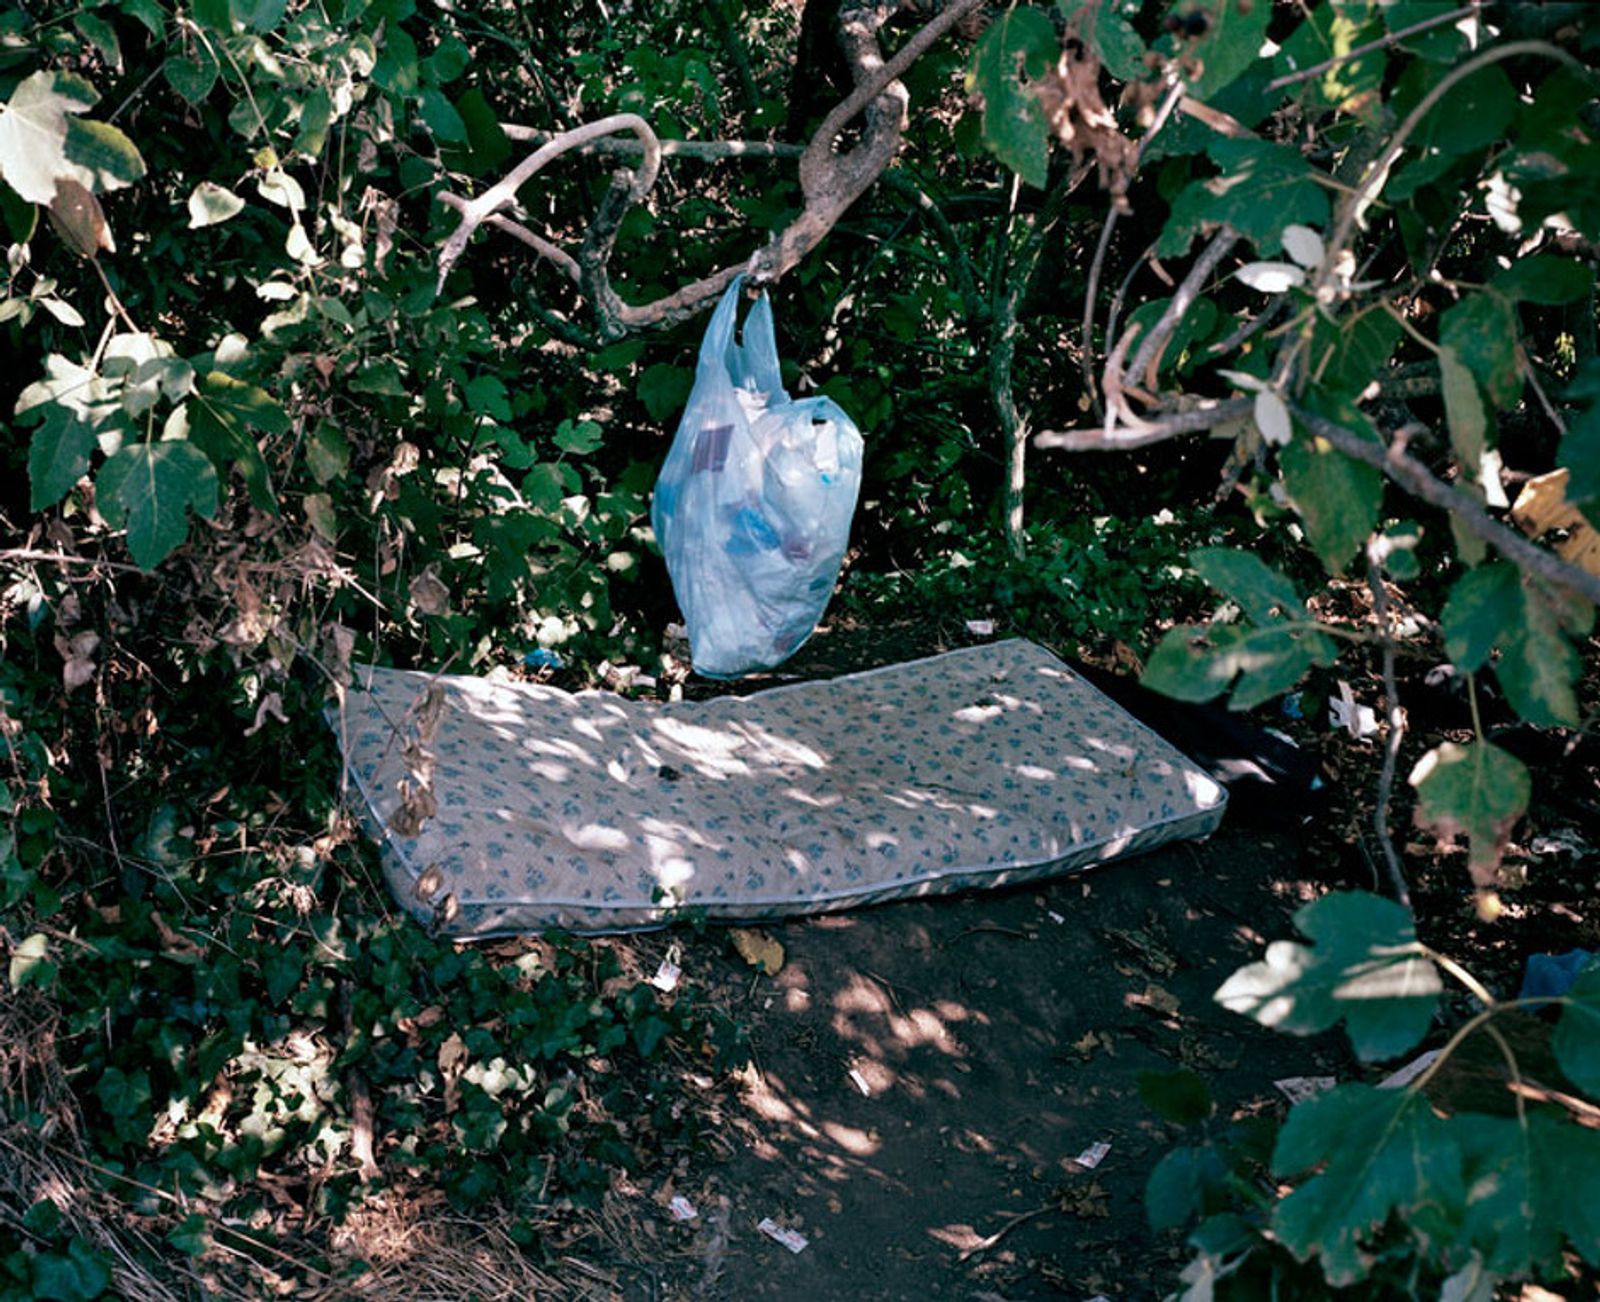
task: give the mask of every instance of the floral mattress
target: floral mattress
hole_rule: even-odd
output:
[[[851,675],[710,700],[666,704],[613,694],[374,667],[360,669],[342,714],[329,710],[344,751],[349,796],[381,848],[388,883],[405,910],[447,935],[470,938],[559,927],[586,932],[656,927],[690,910],[716,920],[758,920],[923,895],[1014,885],[1210,833],[1222,818],[1226,795],[1213,779],[1036,644],[1011,639]]]

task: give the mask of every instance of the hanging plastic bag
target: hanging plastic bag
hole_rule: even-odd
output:
[[[688,630],[694,670],[708,677],[731,678],[780,664],[809,637],[827,606],[845,553],[860,483],[863,443],[856,425],[837,403],[823,396],[792,401],[782,387],[771,305],[763,292],[749,313],[740,342],[734,338],[743,277],[736,278],[725,293],[703,338],[693,390],[653,494],[652,521]]]

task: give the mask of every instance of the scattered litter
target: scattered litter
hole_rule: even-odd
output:
[[[851,1068],[848,1073],[851,1080],[864,1096],[871,1097],[871,1088],[862,1073],[857,1069]]]
[[[785,954],[781,943],[758,932],[742,928],[735,928],[730,931],[730,936],[737,951],[748,964],[757,968],[767,976],[775,975],[784,966]]]
[[[678,623],[668,623],[664,631],[664,639],[668,642],[687,642],[687,630],[684,624]]]
[[[603,682],[608,682],[616,671],[614,666],[607,660],[602,660],[596,668],[595,673],[597,679]]]
[[[965,625],[967,631],[974,636],[992,636],[995,631],[995,621],[987,619],[966,620]]]
[[[1066,920],[1063,915],[1053,910],[1047,910],[1047,915],[1056,925],[1064,925]]]
[[[1557,998],[1568,993],[1581,973],[1595,958],[1594,952],[1586,949],[1573,949],[1561,955],[1538,953],[1529,956],[1518,998],[1524,1000],[1543,1000]]]
[[[1409,1063],[1392,1073],[1378,1084],[1378,1089],[1398,1089],[1407,1086],[1427,1069],[1439,1055],[1440,1050],[1434,1049],[1420,1055]]]
[[[1344,728],[1353,738],[1360,739],[1374,735],[1378,732],[1378,724],[1376,715],[1372,708],[1356,703],[1351,686],[1347,681],[1339,680],[1339,698],[1329,701],[1329,726],[1337,728]]]
[[[764,1218],[756,1225],[759,1231],[795,1254],[802,1252],[808,1245],[808,1239],[798,1232],[778,1225],[770,1218]]]
[[[559,670],[564,667],[564,662],[558,653],[547,648],[537,648],[526,653],[523,662],[526,667],[533,669],[544,669]]]
[[[1275,1080],[1273,1084],[1288,1100],[1294,1106],[1331,1089],[1337,1084],[1337,1078],[1330,1076],[1297,1076]]]
[[[679,966],[669,959],[663,959],[654,975],[650,980],[650,984],[664,993],[669,993],[675,989],[681,976],[681,970]]]
[[[669,1211],[675,1221],[682,1222],[698,1218],[698,1210],[691,1201],[682,1195],[674,1195],[669,1205]]]
[[[635,675],[632,681],[632,686],[640,690],[653,690],[657,685],[658,679],[653,675],[640,672]]]
[[[1300,720],[1304,718],[1303,703],[1303,692],[1293,692],[1283,698],[1281,705],[1281,711],[1285,717],[1294,720]]]
[[[1579,855],[1585,853],[1589,848],[1574,829],[1561,829],[1556,832],[1536,837],[1529,844],[1529,850],[1535,857],[1544,857],[1563,854]]]
[[[1100,1141],[1091,1145],[1080,1153],[1074,1160],[1076,1165],[1086,1170],[1092,1170],[1098,1167],[1111,1150],[1111,1143]]]

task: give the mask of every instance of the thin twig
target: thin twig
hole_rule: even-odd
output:
[[[738,140],[701,141],[661,139],[659,145],[662,157],[678,157],[706,161],[779,159],[798,158],[804,153],[805,145],[777,142]],[[620,137],[606,137],[593,140],[577,147],[576,152],[624,155],[640,155],[644,150],[639,140]],[[518,124],[503,124],[502,128],[507,138],[519,143],[545,144],[562,134]]]
[[[1305,69],[1279,77],[1268,83],[1265,89],[1269,91],[1277,90],[1315,77],[1328,70],[1360,58],[1367,54],[1393,45],[1414,35],[1474,15],[1479,8],[1476,2],[1455,10],[1434,16],[1391,32],[1386,35]]]
[[[1157,323],[1142,338],[1131,362],[1123,372],[1123,388],[1130,378],[1136,384],[1150,365],[1155,361],[1215,269],[1238,241],[1239,237],[1232,227],[1224,224],[1180,284]]]
[[[1207,430],[1247,417],[1253,409],[1253,400],[1249,398],[1234,398],[1223,400],[1206,400],[1190,410],[1166,413],[1146,420],[1137,428],[1118,429],[1109,434],[1101,427],[1041,432],[1034,437],[1034,447],[1077,452],[1094,451],[1123,451],[1137,449],[1184,435]]]
[[[974,1256],[995,1246],[1009,1233],[1024,1224],[1055,1209],[1052,1205],[1045,1205],[1012,1216],[999,1230],[971,1245],[959,1254],[958,1261],[965,1262]]]
[[[1373,819],[1373,827],[1382,851],[1392,890],[1396,899],[1403,907],[1410,908],[1410,895],[1402,865],[1393,843],[1388,824],[1390,803],[1400,749],[1405,730],[1406,717],[1399,703],[1395,669],[1396,651],[1390,625],[1388,598],[1380,565],[1369,548],[1368,577],[1381,650],[1386,709],[1389,730],[1379,777]]]

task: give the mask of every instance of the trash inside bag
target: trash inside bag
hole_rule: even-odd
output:
[[[742,278],[731,283],[712,318],[702,342],[695,383],[653,495],[652,521],[688,631],[694,670],[711,678],[730,678],[775,666],[794,653],[813,631],[831,596],[847,545],[860,483],[863,443],[856,425],[837,403],[823,396],[792,400],[782,387],[771,305],[763,293],[749,312],[741,341],[735,338]]]

